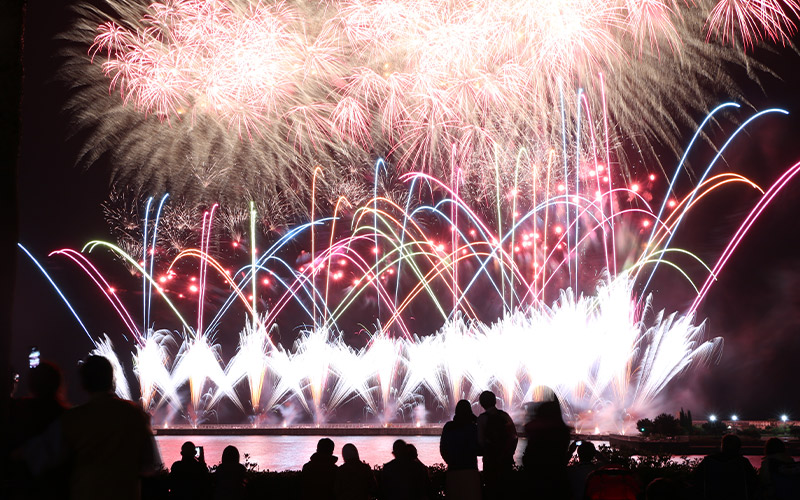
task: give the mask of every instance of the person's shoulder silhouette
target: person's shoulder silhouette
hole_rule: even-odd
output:
[[[741,455],[741,439],[732,433],[722,437],[720,451],[709,455],[700,462],[694,472],[694,480],[696,488],[702,492],[703,498],[711,500],[718,499],[732,500],[753,498],[759,485],[755,470],[748,460]]]
[[[58,420],[68,408],[62,397],[62,374],[57,365],[42,360],[39,365],[28,371],[28,386],[30,397],[10,400],[8,428],[3,432],[8,448],[15,458],[7,462],[7,492],[10,498],[51,499],[66,497],[69,480],[67,464],[59,463],[55,457],[51,460],[49,454],[38,454],[33,450],[45,442],[49,436],[47,432],[50,427],[57,424]],[[29,451],[31,460],[24,460]]]
[[[47,427],[67,410],[67,406],[61,397],[62,385],[62,377],[61,370],[54,364],[43,360],[38,366],[30,369],[29,374],[29,387],[30,397],[12,400],[10,419],[10,445],[16,446],[45,431]]]
[[[186,441],[181,447],[181,459],[173,463],[170,469],[169,482],[171,498],[178,499],[191,499],[206,498],[208,495],[208,469],[205,463],[201,448],[196,447],[192,441]]]
[[[310,460],[303,466],[301,475],[302,479],[302,488],[301,495],[302,499],[315,500],[330,498],[334,498],[334,486],[337,468],[336,463],[338,459],[333,453],[335,446],[333,441],[328,438],[323,438],[318,441],[316,451],[310,458]]]
[[[114,382],[112,365],[106,358],[98,355],[91,355],[78,367],[82,385],[89,396],[89,401],[64,413],[61,420],[61,429],[64,445],[72,468],[70,484],[72,497],[86,499],[138,499],[140,495],[140,477],[161,466],[149,421],[149,417],[137,404],[117,398],[113,393]]]
[[[239,450],[235,446],[229,445],[223,451],[221,462],[214,473],[214,496],[215,500],[237,500],[244,499],[246,495],[247,471],[244,465],[239,462],[240,458]]]
[[[359,454],[355,445],[349,443],[342,446],[342,456],[344,463],[340,465],[337,471],[335,483],[336,500],[367,500],[374,497],[377,493],[377,485],[376,480],[371,468],[365,463],[360,460]]]

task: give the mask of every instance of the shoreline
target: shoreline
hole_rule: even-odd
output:
[[[635,454],[666,454],[675,456],[706,455],[719,451],[721,436],[695,435],[685,435],[672,438],[651,439],[639,436],[609,435],[607,439],[612,447],[627,452]],[[752,455],[759,456],[763,455],[766,440],[772,437],[778,437],[786,444],[787,452],[794,456],[800,455],[800,441],[786,436],[763,436],[759,438],[748,438],[741,435],[742,441],[741,454],[746,455]]]
[[[348,436],[440,436],[444,424],[390,424],[369,426],[361,424],[327,424],[323,425],[307,424],[259,426],[245,425],[214,425],[159,427],[153,427],[155,436]],[[658,439],[612,434],[573,433],[573,440],[607,441],[612,447],[635,454],[704,455],[712,453],[719,449],[720,436],[677,436],[673,438]],[[758,439],[742,439],[742,453],[746,455],[762,455],[765,441],[772,436],[764,436]],[[786,444],[788,452],[795,456],[800,455],[800,440],[784,437],[780,437]],[[523,437],[522,429],[518,428],[519,435]]]
[[[424,425],[408,424],[388,424],[380,426],[366,426],[362,424],[327,424],[323,425],[305,424],[296,424],[289,426],[276,425],[270,426],[221,425],[203,425],[195,427],[189,426],[163,427],[153,428],[154,434],[158,436],[208,435],[212,436],[223,435],[243,436],[250,435],[281,436],[393,436],[437,436],[441,434],[443,424],[428,424]]]

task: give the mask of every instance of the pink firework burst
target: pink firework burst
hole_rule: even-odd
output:
[[[775,42],[786,43],[797,30],[793,17],[797,16],[800,11],[800,4],[795,0],[720,0],[710,12],[707,24],[707,37],[718,36],[725,42],[731,41],[735,38],[737,28],[744,48],[752,48],[761,38],[768,38]]]

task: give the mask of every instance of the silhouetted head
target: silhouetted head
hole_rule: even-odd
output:
[[[741,439],[737,435],[733,434],[727,434],[722,438],[721,445],[721,452],[729,454],[735,454],[739,452],[741,448]]]
[[[408,447],[407,443],[401,439],[397,439],[393,444],[392,453],[395,457],[399,459],[407,457],[408,453],[407,447]]]
[[[348,463],[351,462],[360,462],[359,454],[356,446],[351,443],[346,443],[342,448],[342,456],[344,461]]]
[[[597,451],[593,443],[589,441],[584,441],[578,446],[577,450],[578,458],[581,463],[590,463],[594,458],[597,452]]]
[[[479,398],[479,402],[482,408],[487,409],[492,408],[496,406],[496,397],[494,393],[490,391],[485,391],[480,394]]]
[[[325,455],[333,455],[334,450],[335,446],[333,441],[329,438],[323,438],[318,441],[316,450],[318,454]]]
[[[82,385],[85,390],[90,393],[112,392],[114,388],[114,379],[112,366],[108,359],[102,356],[96,355],[89,355],[86,359],[79,367],[79,373]]]
[[[542,401],[537,407],[535,417],[542,420],[551,421],[563,422],[560,404],[557,400],[552,400],[550,401]]]
[[[30,392],[34,397],[44,399],[56,399],[62,382],[62,375],[60,369],[53,363],[42,361],[38,366],[30,370]]]
[[[764,453],[766,455],[771,455],[786,452],[786,447],[784,442],[778,438],[774,437],[768,440],[765,444]]]
[[[414,444],[407,444],[406,448],[407,456],[412,460],[417,460],[418,458],[418,451]]]
[[[180,450],[181,457],[188,459],[189,458],[194,458],[196,455],[196,447],[193,442],[187,440],[181,447],[181,452]]]
[[[474,422],[476,419],[476,417],[472,410],[471,403],[467,400],[461,399],[456,405],[455,410],[454,421],[461,422]]]
[[[239,450],[235,446],[229,445],[223,451],[221,461],[222,464],[228,464],[233,465],[239,463],[240,457]]]
[[[682,493],[679,483],[670,478],[656,478],[646,487],[646,500],[673,500],[677,498],[682,498]]]

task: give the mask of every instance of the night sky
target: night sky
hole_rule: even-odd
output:
[[[677,411],[680,406],[691,409],[696,419],[713,412],[725,416],[735,412],[743,419],[772,419],[783,413],[800,420],[800,369],[800,250],[800,179],[796,179],[766,211],[730,261],[699,311],[699,318],[706,318],[708,335],[726,339],[719,364],[696,369],[673,382],[664,397],[664,410]],[[90,295],[97,303],[78,295],[88,287],[75,284],[86,280],[68,259],[46,257],[50,251],[65,247],[78,248],[91,239],[111,239],[99,205],[108,197],[109,175],[100,165],[85,171],[74,166],[81,138],[63,108],[70,91],[56,76],[59,66],[57,34],[65,28],[69,15],[64,0],[30,0],[27,7],[24,41],[24,79],[22,113],[22,132],[18,180],[20,241],[37,256],[68,294],[95,336],[107,332],[121,354],[133,348],[115,333],[122,328],[117,318],[96,293]],[[769,116],[737,141],[725,158],[730,169],[767,186],[800,158],[800,78],[797,71],[800,56],[788,48],[776,48],[772,51],[759,50],[755,56],[776,74],[762,77],[761,88],[742,74],[740,80],[747,100],[756,110],[774,106],[786,108],[791,116]],[[24,374],[29,346],[39,346],[43,357],[59,363],[64,369],[69,388],[68,399],[74,403],[82,400],[72,367],[93,347],[49,284],[24,255],[19,254],[11,364]],[[696,216],[679,238],[679,246],[691,248],[712,263],[757,198],[736,191],[704,204],[702,217]],[[656,285],[656,304],[671,311],[688,307],[690,296]],[[662,158],[667,165],[676,163],[665,148]],[[732,130],[731,124],[722,123],[719,138]],[[720,93],[717,100],[724,103],[729,97]],[[138,286],[138,280],[130,278],[131,287]],[[691,128],[684,135],[688,143]]]

